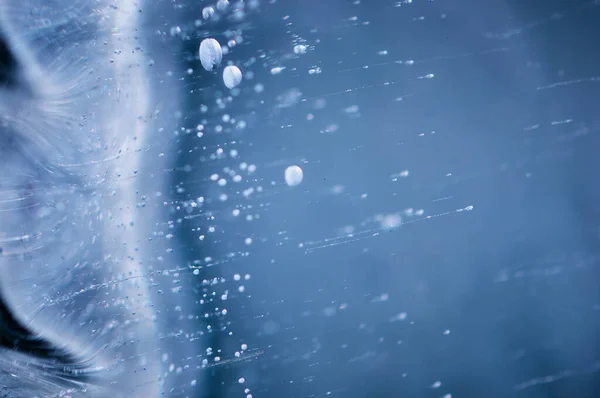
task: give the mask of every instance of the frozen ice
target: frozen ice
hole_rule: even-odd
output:
[[[506,7],[504,1],[453,3],[393,0],[378,8],[365,0],[315,2],[307,6],[276,0],[140,0],[135,2],[52,0],[0,0],[0,10],[10,9],[10,16],[0,18],[0,45],[5,59],[0,68],[0,172],[0,384],[10,397],[197,396],[378,396],[377,391],[402,390],[402,395],[451,398],[469,390],[475,396],[487,396],[490,376],[501,375],[492,387],[500,391],[550,392],[594,372],[600,353],[590,356],[589,367],[568,368],[569,352],[587,352],[594,343],[594,322],[572,322],[600,307],[593,281],[600,253],[596,244],[599,219],[592,205],[600,190],[593,184],[599,121],[591,104],[600,102],[598,57],[551,38],[568,37],[588,44],[593,7],[574,8],[560,21],[556,1]],[[524,328],[532,338],[513,351],[502,340],[520,340]],[[534,344],[549,340],[553,366]],[[486,367],[460,368],[485,356]],[[507,336],[494,332],[499,314]],[[527,292],[548,283],[557,289],[537,289],[534,298]],[[514,360],[541,371],[528,374]],[[552,339],[556,324],[563,339]]]

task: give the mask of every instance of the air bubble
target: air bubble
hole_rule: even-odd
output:
[[[284,176],[286,183],[290,187],[299,185],[302,182],[303,178],[303,171],[299,166],[295,165],[291,166],[289,166],[285,171]]]
[[[294,53],[298,55],[306,53],[307,49],[307,46],[305,45],[300,44],[293,47],[295,48],[293,49]]]
[[[212,71],[214,67],[217,67],[221,64],[223,55],[222,49],[218,41],[212,38],[207,38],[202,41],[199,48],[199,54],[201,63],[204,69],[208,71]]]
[[[232,89],[239,85],[242,80],[242,74],[239,68],[233,65],[230,65],[224,68],[223,75],[223,79],[224,83],[227,88]]]

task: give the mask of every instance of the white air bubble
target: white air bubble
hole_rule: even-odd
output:
[[[229,3],[228,0],[218,0],[216,4],[217,9],[220,11],[224,11],[229,7]]]
[[[223,79],[224,83],[227,88],[232,89],[239,85],[242,80],[242,74],[239,68],[233,65],[230,65],[224,68],[223,75]]]
[[[212,38],[208,38],[203,40],[200,45],[199,50],[199,54],[201,63],[204,69],[208,71],[212,71],[214,67],[217,67],[221,64],[223,55],[222,49],[220,45],[216,40]]]
[[[300,184],[302,182],[303,178],[303,171],[299,166],[295,165],[291,166],[290,166],[286,169],[284,174],[285,180],[288,186],[296,186]]]
[[[215,10],[211,7],[205,7],[202,11],[202,15],[204,19],[208,19],[215,15]]]
[[[293,50],[295,54],[299,55],[302,54],[306,53],[307,49],[307,47],[306,45],[298,44],[300,45],[296,45]]]

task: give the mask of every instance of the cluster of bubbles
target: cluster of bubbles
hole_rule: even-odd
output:
[[[247,57],[223,63],[223,57],[231,53],[231,49],[241,43],[243,32],[248,25],[241,24],[225,32],[222,40],[216,31],[200,41],[198,52],[200,63],[206,72],[221,74],[223,85],[232,92],[225,94],[216,89],[214,119],[218,125],[211,127],[209,104],[199,107],[204,118],[197,127],[186,130],[200,138],[213,131],[224,138],[218,144],[199,146],[193,150],[205,151],[201,159],[208,168],[214,167],[214,173],[203,182],[210,184],[211,193],[207,197],[189,198],[183,205],[186,219],[195,220],[193,230],[202,244],[221,243],[231,235],[232,250],[216,259],[209,258],[194,264],[194,275],[200,275],[200,269],[226,263],[230,267],[242,267],[256,259],[248,256],[261,245],[286,245],[289,231],[278,231],[276,236],[269,232],[261,234],[255,225],[238,227],[242,221],[255,223],[269,210],[270,203],[264,198],[283,193],[275,181],[267,181],[258,173],[256,164],[244,162],[233,164],[242,158],[242,149],[251,134],[239,132],[263,116],[257,109],[268,109],[265,126],[277,126],[282,114],[281,129],[293,129],[305,118],[287,117],[296,106],[300,112],[307,110],[305,117],[307,125],[321,124],[313,130],[321,134],[334,135],[345,129],[343,121],[325,118],[322,111],[337,106],[344,118],[360,121],[370,111],[358,93],[377,90],[394,90],[393,104],[415,95],[399,91],[402,80],[394,81],[384,79],[357,86],[348,78],[344,86],[316,86],[316,92],[310,93],[311,86],[302,84],[299,69],[314,79],[326,77],[333,65],[310,62],[309,52],[320,50],[321,37],[305,38],[304,34],[296,33],[293,18],[287,14],[282,18],[292,42],[283,50],[257,48]],[[407,225],[474,209],[469,206],[438,213],[430,213],[421,208],[400,208],[366,213],[360,218],[351,218],[352,225],[346,225],[337,232],[324,230],[324,236],[294,242],[306,255],[319,250],[329,250],[340,245],[357,245]],[[212,305],[219,302],[219,307],[206,312],[205,318],[218,318],[221,332],[233,335],[229,322],[223,318],[235,316],[236,307],[223,308],[227,299],[251,298],[250,274],[236,273],[230,278],[207,278],[203,284],[206,290],[200,304]],[[276,167],[278,178],[283,180],[292,196],[301,192],[296,188],[304,182],[304,167],[314,175],[311,168],[319,159],[299,158],[288,153],[289,159],[258,163],[258,167]],[[207,351],[202,366],[220,366],[264,354],[252,340],[249,351],[244,343],[241,349],[227,355],[227,347]],[[253,0],[231,4],[226,0],[220,0],[201,10],[204,21],[218,21],[227,11],[234,21],[241,21],[244,12],[252,9]],[[347,74],[402,65],[414,68],[415,61],[391,60],[362,66],[342,65],[335,72]],[[369,202],[368,195],[364,190],[352,192],[353,186],[333,185],[330,192],[343,200]],[[241,92],[251,95],[243,108],[253,115],[244,121],[233,109],[220,113],[240,98]],[[401,184],[414,178],[413,171],[398,169],[387,175],[389,184]],[[262,334],[272,335],[280,331],[283,326],[272,320],[262,322]],[[267,99],[268,84],[259,81],[251,87],[242,87],[261,75],[278,83]],[[405,80],[427,84],[435,75],[426,70]],[[246,374],[236,380],[244,389],[245,398],[252,398],[249,387],[254,379]],[[327,317],[332,317],[349,305],[344,303],[338,306],[328,305],[322,312]],[[405,311],[388,318],[389,322],[411,322]],[[370,300],[373,305],[390,301],[387,291]],[[393,51],[381,50],[373,53],[381,57],[393,57]],[[443,387],[441,381],[432,381],[431,388],[436,389]],[[228,162],[224,168],[211,161]],[[323,194],[311,189],[310,196]],[[434,200],[439,202],[452,199],[445,197]],[[320,28],[310,32],[320,35]],[[349,21],[355,23],[358,18],[352,17]],[[196,20],[196,27],[205,23]],[[231,204],[238,197],[242,202]],[[230,229],[227,223],[237,223]],[[448,328],[442,335],[451,334]],[[350,150],[360,150],[362,145]],[[449,393],[442,398],[452,398]],[[254,69],[260,65],[263,71]],[[193,41],[194,52],[197,42]]]
[[[203,184],[210,184],[209,191],[203,197],[191,193],[196,185],[183,183],[177,186],[177,192],[187,197],[175,204],[175,210],[184,213],[179,219],[184,224],[187,219],[202,246],[220,242],[216,236],[221,234],[228,235],[239,228],[228,227],[228,223],[253,222],[258,219],[266,209],[262,203],[256,203],[253,198],[268,195],[268,185],[262,185],[256,164],[242,161],[246,134],[237,135],[252,124],[241,115],[221,112],[230,106],[243,92],[262,93],[265,87],[260,82],[247,90],[244,86],[255,77],[252,66],[264,60],[266,69],[272,76],[282,72],[287,68],[274,65],[272,55],[261,49],[257,57],[231,59],[231,49],[242,42],[244,26],[240,26],[234,29],[223,32],[224,39],[215,31],[194,41],[184,27],[174,35],[192,40],[193,52],[198,51],[187,60],[197,64],[198,58],[202,67],[201,74],[220,77],[214,98],[205,98],[206,102],[215,100],[216,106],[213,110],[209,102],[202,103],[198,112],[199,119],[194,121],[195,127],[190,126],[180,129],[196,143],[196,138],[203,138],[204,145],[199,145],[192,150],[202,152],[198,159],[208,168],[215,167]],[[251,342],[243,343],[240,350],[228,344],[239,337],[228,318],[236,316],[237,307],[227,305],[231,300],[250,298],[250,274],[237,272],[232,277],[207,277],[201,282],[202,296],[198,302],[203,308],[200,315],[207,323],[200,331],[190,335],[194,338],[211,333],[222,334],[221,340],[202,355],[201,368],[222,366],[262,355],[262,351]],[[222,255],[194,260],[190,267],[194,276],[203,275],[203,270],[226,263],[231,267],[244,267],[245,259],[255,247],[265,240],[249,232],[239,240],[240,244]],[[253,1],[230,3],[226,0],[220,0],[202,9],[202,20],[194,20],[194,28],[226,18],[241,22],[241,14],[252,10]],[[304,172],[295,159],[279,163],[281,186],[296,187],[303,182]],[[298,90],[292,90],[283,97],[276,97],[276,106],[289,107],[298,103],[302,95]],[[238,385],[246,398],[252,398],[251,387],[254,380],[246,374],[239,374]],[[294,55],[301,55],[312,49],[306,44],[296,42],[291,45]],[[205,140],[212,132],[219,134],[220,142]],[[191,162],[180,170],[189,173],[195,168]],[[230,141],[224,140],[229,133],[235,134],[237,139]],[[232,92],[224,95],[222,85]],[[234,198],[242,199],[241,203],[232,204]],[[191,67],[186,75],[196,74]],[[264,330],[276,330],[279,326],[273,326]],[[195,386],[197,380],[193,380],[190,385]],[[278,184],[271,180],[271,187]],[[174,365],[173,372],[180,368]],[[202,93],[212,93],[208,89]]]
[[[207,71],[211,71],[216,67],[220,66],[223,56],[223,51],[218,41],[213,38],[207,38],[202,41],[199,48],[199,55],[202,66]],[[227,65],[223,71],[223,80],[225,85],[228,89],[232,89],[238,86],[242,80],[242,72],[236,65]]]
[[[199,50],[199,56],[202,66],[206,71],[210,72],[221,65],[223,58],[223,50],[219,42],[213,38],[206,38],[200,43]],[[228,89],[232,89],[236,87],[242,82],[243,76],[241,71],[236,65],[228,65],[223,70],[222,76],[224,84]],[[298,165],[292,165],[287,168],[284,173],[284,178],[287,185],[291,187],[299,185],[303,179],[303,171]],[[306,52],[307,48],[305,45],[296,45],[294,48],[294,54],[302,54]],[[222,11],[226,9],[228,5],[227,0],[220,0],[217,4],[217,8]],[[214,11],[210,6],[204,9],[203,14],[207,14],[209,18],[212,14],[207,9]],[[273,68],[270,72],[273,74],[279,73],[284,68]],[[272,71],[275,69],[280,69],[275,72]]]

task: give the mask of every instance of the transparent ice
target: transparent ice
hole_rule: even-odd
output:
[[[305,0],[141,0],[0,0],[0,397],[206,397],[243,398],[280,397],[598,397],[600,302],[598,284],[600,225],[598,174],[600,167],[600,61],[598,50],[600,7],[597,1]]]

